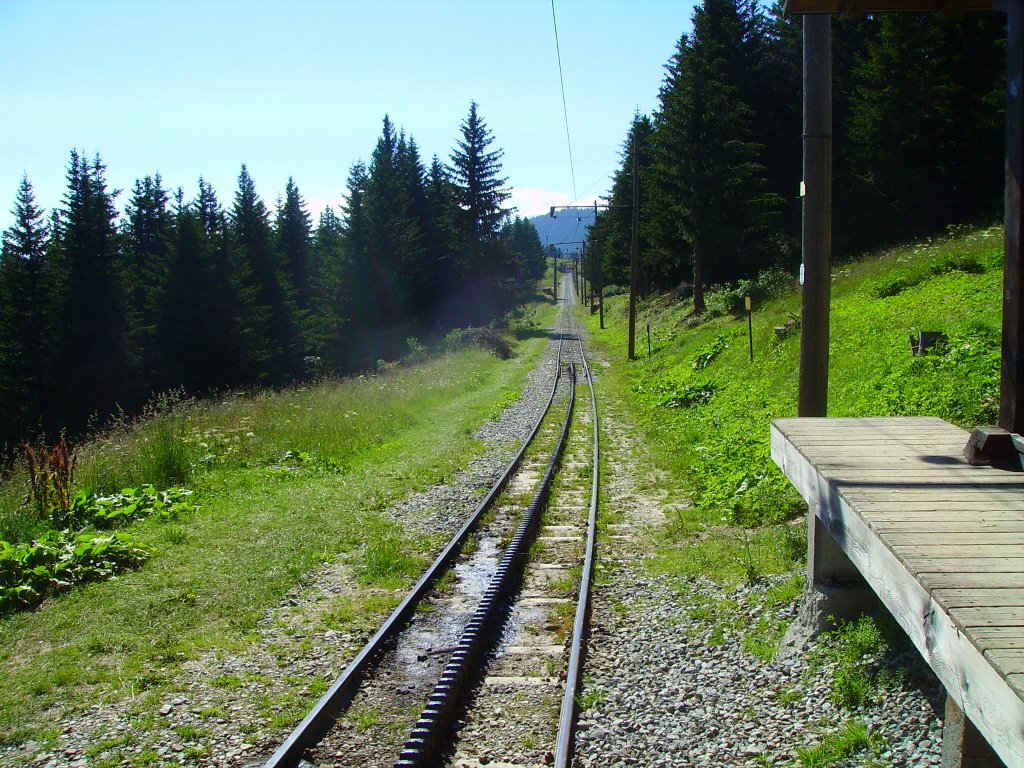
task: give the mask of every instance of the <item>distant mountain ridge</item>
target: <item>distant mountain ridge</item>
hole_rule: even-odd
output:
[[[576,241],[584,241],[587,237],[587,231],[594,218],[592,211],[559,211],[554,219],[547,214],[530,217],[526,219],[534,225],[545,248],[550,244],[566,243],[555,246],[564,252],[571,252],[579,250],[580,246]]]

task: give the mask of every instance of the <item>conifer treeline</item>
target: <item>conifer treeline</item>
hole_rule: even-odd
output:
[[[628,284],[634,139],[640,167],[641,291],[674,288],[682,281],[694,284],[696,310],[702,309],[702,286],[753,277],[761,270],[778,265],[792,272],[799,262],[802,107],[802,35],[800,18],[784,18],[780,2],[766,11],[754,0],[703,0],[694,11],[692,33],[681,37],[667,68],[654,116],[636,115],[624,142],[622,166],[614,178],[608,202],[615,206],[600,214],[589,236],[600,245],[605,284]],[[952,224],[994,220],[1000,215],[1003,184],[1003,112],[1005,80],[1005,13],[968,13],[957,19],[907,13],[882,15],[857,22],[833,21],[833,90],[834,250],[838,256],[934,232]]]
[[[154,393],[180,387],[193,394],[235,386],[278,385],[324,373],[358,370],[403,353],[406,337],[424,328],[440,331],[497,316],[517,303],[544,270],[544,252],[534,227],[523,219],[508,217],[500,150],[490,149],[493,138],[473,102],[448,166],[436,156],[425,168],[415,141],[384,117],[383,130],[368,164],[352,165],[342,215],[327,207],[314,225],[295,182],[290,179],[273,212],[262,202],[244,165],[230,207],[222,205],[211,186],[201,178],[194,198],[164,188],[159,173],[136,181],[121,218],[101,161],[72,150],[63,205],[48,216],[37,206],[29,180],[23,177],[14,206],[15,224],[4,232],[0,263],[0,446],[10,446],[35,432],[80,431],[94,413],[103,419],[119,407],[133,413]]]

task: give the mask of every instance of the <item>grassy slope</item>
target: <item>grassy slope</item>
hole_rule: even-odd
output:
[[[799,293],[794,285],[757,305],[753,315],[755,362],[748,362],[747,318],[723,314],[695,327],[681,322],[693,306],[688,302],[671,305],[648,301],[638,319],[638,360],[626,364],[625,296],[606,300],[606,330],[597,330],[597,316],[591,317],[591,335],[614,362],[605,377],[608,394],[625,400],[648,439],[651,461],[675,480],[674,494],[688,494],[694,506],[681,514],[665,540],[660,567],[676,572],[711,571],[729,579],[787,567],[804,550],[800,526],[770,525],[792,520],[801,508],[799,499],[769,457],[769,419],[795,415],[799,345],[798,332],[779,342],[772,329],[799,312]],[[1002,246],[1000,229],[994,228],[920,243],[835,267],[832,288],[829,412],[832,416],[895,415],[936,415],[966,428],[995,420],[997,408]],[[943,330],[950,338],[946,353],[912,358],[907,336],[915,330]],[[651,327],[653,355],[646,360],[645,324]],[[721,305],[728,295],[720,290],[709,303]],[[703,394],[711,393],[707,403],[684,404]],[[711,353],[712,359],[703,369],[693,363]],[[683,552],[680,542],[693,544]]]
[[[508,362],[472,349],[412,368],[397,368],[379,376],[348,380],[310,389],[187,407],[177,413],[127,428],[85,449],[79,479],[110,489],[147,481],[142,473],[153,464],[146,449],[168,430],[182,438],[201,467],[191,482],[200,511],[186,519],[170,523],[142,522],[129,529],[158,550],[143,568],[112,581],[83,587],[44,603],[37,611],[0,618],[0,676],[5,682],[0,709],[0,744],[54,734],[53,720],[89,705],[162,688],[182,662],[203,650],[239,647],[251,642],[256,621],[307,571],[340,555],[372,586],[346,611],[353,626],[367,626],[364,609],[386,612],[395,598],[380,599],[380,590],[409,582],[438,542],[408,537],[378,512],[410,489],[439,480],[481,449],[471,432],[515,398],[548,338],[533,330]],[[532,328],[547,328],[553,320],[553,307],[532,310]],[[288,450],[308,454],[301,463],[281,461]],[[0,497],[15,498],[15,489],[5,488]]]

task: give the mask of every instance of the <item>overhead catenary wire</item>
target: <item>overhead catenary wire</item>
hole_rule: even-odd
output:
[[[566,133],[573,190],[573,200],[577,199],[575,176],[570,133],[565,94],[564,79],[561,59],[554,0],[551,1],[552,16],[556,47],[556,53],[558,64],[560,84],[563,106],[563,111]]]

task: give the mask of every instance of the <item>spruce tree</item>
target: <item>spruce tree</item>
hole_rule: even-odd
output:
[[[304,326],[312,305],[313,292],[310,259],[310,252],[312,237],[312,223],[299,190],[290,176],[285,188],[285,198],[277,210],[274,228],[275,240],[281,263],[286,267],[288,279],[293,287],[296,306]]]
[[[461,137],[451,155],[451,169],[456,195],[457,246],[454,252],[453,289],[459,292],[459,298],[450,304],[461,304],[465,314],[458,322],[477,322],[511,308],[517,289],[515,262],[499,238],[500,227],[510,211],[502,206],[511,193],[505,188],[506,179],[500,175],[502,151],[489,149],[494,139],[477,110],[478,104],[472,100],[467,118],[461,123]]]
[[[351,323],[352,301],[351,269],[346,251],[344,226],[331,207],[327,207],[320,215],[311,250],[311,272],[313,276],[313,294],[308,353],[318,359],[313,361],[320,370],[343,371],[348,363],[346,333]]]
[[[425,246],[428,252],[430,261],[434,266],[439,294],[451,286],[456,277],[454,254],[458,247],[458,218],[462,212],[457,203],[457,190],[447,167],[434,155],[427,173],[426,184],[426,205],[427,209],[425,239]]]
[[[411,239],[400,255],[399,270],[399,286],[406,303],[408,316],[421,321],[437,299],[439,266],[435,260],[437,255],[430,250],[428,233],[432,226],[426,188],[426,175],[415,140],[400,135],[395,158],[395,165],[405,194],[406,208],[405,215],[410,222]]]
[[[351,346],[348,352],[348,366],[365,367],[375,362],[368,338],[377,326],[379,309],[376,305],[373,287],[374,276],[367,257],[368,231],[366,209],[366,194],[368,182],[366,165],[360,160],[351,166],[347,182],[347,194],[344,206],[344,242],[350,265],[352,278],[351,327]]]
[[[502,150],[488,150],[494,139],[493,135],[477,112],[478,104],[472,100],[468,116],[460,127],[462,136],[452,154],[452,165],[459,202],[466,213],[466,219],[470,234],[476,241],[493,240],[509,211],[502,206],[511,194],[504,186],[508,180],[500,176]]]
[[[1005,59],[1003,44],[1005,22],[993,14],[968,14],[959,19],[938,19],[929,14],[890,14],[876,20],[877,32],[868,39],[853,74],[856,84],[850,103],[848,143],[843,146],[852,179],[860,180],[859,209],[871,215],[870,227],[860,226],[876,238],[902,238],[940,229],[948,224],[998,216],[1003,191],[1002,118]]]
[[[683,35],[667,68],[667,77],[661,90],[655,147],[660,186],[680,229],[679,236],[689,244],[693,267],[695,313],[704,312],[703,289],[708,280],[733,280],[753,273],[767,261],[764,250],[769,224],[780,203],[778,196],[768,192],[762,160],[763,148],[752,133],[753,109],[742,100],[741,82],[745,72],[744,35],[747,29],[735,0],[706,0],[693,11],[693,37]]]
[[[0,255],[0,448],[14,446],[38,421],[42,407],[44,323],[46,298],[43,271],[45,265],[48,231],[43,212],[36,206],[33,189],[27,177],[23,176],[18,188],[14,210],[15,223],[3,233]]]
[[[409,177],[409,168],[403,168],[402,154],[409,152],[405,137],[397,132],[389,117],[385,114],[381,135],[372,154],[368,170],[363,201],[366,231],[363,252],[363,269],[368,281],[364,286],[373,298],[373,312],[368,314],[369,325],[379,331],[393,327],[408,315],[409,309],[401,275],[403,265],[416,264],[421,257],[422,239],[419,222],[413,214],[411,188],[415,184]],[[378,343],[372,354],[379,358],[390,351],[387,344]]]
[[[117,227],[118,214],[114,204],[115,193],[108,192],[103,164],[97,155],[92,162],[72,150],[67,176],[68,186],[59,220],[57,246],[47,261],[48,303],[46,338],[46,355],[50,387],[47,398],[50,428],[80,431],[93,413],[104,419],[119,406],[129,410],[140,405],[138,395],[129,388],[127,342],[128,335],[122,238]]]
[[[225,216],[211,187],[201,177],[197,197],[189,203],[184,203],[182,190],[177,191],[172,212],[174,239],[167,267],[166,299],[157,313],[155,337],[160,356],[161,377],[167,387],[181,387],[192,393],[205,393],[217,388],[240,383],[238,368],[240,358],[237,348],[238,338],[236,318],[241,309],[231,279]]]
[[[155,337],[158,320],[168,300],[167,281],[173,236],[173,217],[168,209],[169,195],[162,187],[160,174],[135,181],[132,196],[126,208],[127,222],[125,229],[126,243],[126,271],[125,278],[128,296],[129,327],[131,331],[130,348],[133,366],[140,374],[133,384],[144,393],[169,386],[159,370],[167,364],[163,352],[156,347]]]
[[[302,343],[296,317],[291,285],[287,281],[287,271],[274,245],[268,210],[256,192],[253,180],[243,164],[239,177],[238,186],[229,218],[234,253],[232,263],[243,312],[240,325],[242,349],[250,354],[245,362],[244,375],[246,381],[279,384],[302,375]]]

